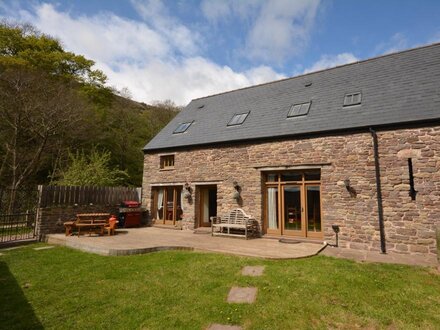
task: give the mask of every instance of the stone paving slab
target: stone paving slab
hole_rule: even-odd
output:
[[[258,276],[262,276],[265,268],[265,266],[245,266],[242,270],[242,275],[247,276],[257,277]]]
[[[232,287],[229,292],[227,300],[227,302],[232,303],[251,303],[255,302],[257,294],[258,288],[254,287]]]
[[[55,247],[56,246],[44,246],[42,247],[32,248],[37,251],[42,250],[51,249]]]
[[[23,245],[19,246],[15,246],[7,248],[2,249],[5,251],[9,251],[19,249],[24,247],[26,246]]]
[[[434,256],[426,256],[410,255],[394,253],[391,252],[386,254],[382,254],[378,251],[369,251],[349,249],[327,246],[320,254],[327,256],[342,258],[365,262],[370,262],[391,263],[412,265],[423,266],[438,266],[437,258]]]
[[[84,236],[79,237],[75,236],[66,236],[63,234],[50,234],[46,239],[49,244],[62,245],[88,252],[104,255],[123,255],[147,253],[164,250],[188,250],[213,252],[271,259],[291,259],[309,257],[318,254],[324,245],[311,243],[285,244],[278,242],[278,240],[262,238],[245,240],[246,239],[223,237],[213,237],[209,235],[198,235],[188,230],[171,230],[152,227],[121,229],[117,230],[117,235],[92,237]]]
[[[206,329],[209,330],[241,330],[242,328],[241,326],[229,325],[216,324],[212,324]]]

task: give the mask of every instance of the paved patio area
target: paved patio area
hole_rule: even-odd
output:
[[[285,244],[273,239],[260,238],[247,240],[238,238],[218,237],[213,237],[209,234],[195,234],[191,231],[181,230],[174,230],[151,227],[143,228],[124,229],[118,230],[118,234],[114,236],[69,236],[67,237],[63,234],[52,234],[47,236],[47,243],[66,246],[88,252],[104,255],[124,255],[139,254],[165,250],[185,250],[204,251],[272,259],[289,259],[309,257],[318,254],[324,245],[312,243]]]

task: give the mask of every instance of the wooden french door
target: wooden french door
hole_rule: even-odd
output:
[[[153,196],[152,213],[156,224],[176,225],[176,222],[182,219],[182,210],[181,195],[182,187],[178,186],[168,186],[166,187],[155,188],[153,191]]]
[[[265,197],[266,203],[265,212],[266,210],[266,233],[270,235],[280,235],[302,237],[307,237],[322,238],[321,207],[320,183],[316,176],[308,176],[301,172],[298,176],[290,175],[277,175],[275,180],[268,180],[266,183]],[[281,180],[291,179],[291,182]]]

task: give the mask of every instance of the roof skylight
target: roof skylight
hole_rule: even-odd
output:
[[[287,118],[302,116],[307,115],[310,109],[311,105],[311,100],[310,102],[299,104],[292,105],[288,113]]]
[[[177,128],[173,131],[173,134],[176,134],[183,133],[191,126],[192,122],[187,122],[185,123],[180,123]]]
[[[362,99],[362,95],[361,92],[356,92],[358,93],[353,93],[347,94],[345,95],[344,100],[343,106],[348,106],[361,104]]]
[[[247,113],[235,114],[229,122],[227,126],[241,125],[246,119],[249,113],[248,111]]]

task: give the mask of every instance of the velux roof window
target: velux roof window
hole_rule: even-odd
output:
[[[249,113],[248,111],[247,113],[235,114],[229,122],[227,126],[241,125],[246,119]]]
[[[302,116],[307,115],[310,109],[311,103],[312,102],[306,102],[308,103],[296,104],[292,105],[288,113],[287,118]]]
[[[355,92],[357,93],[353,93],[347,94],[345,95],[344,100],[343,106],[349,106],[361,104],[362,99],[362,95],[361,92]]]
[[[185,123],[180,123],[177,128],[173,131],[173,134],[177,134],[186,132],[188,128],[189,128],[192,123],[193,122],[187,122]]]

